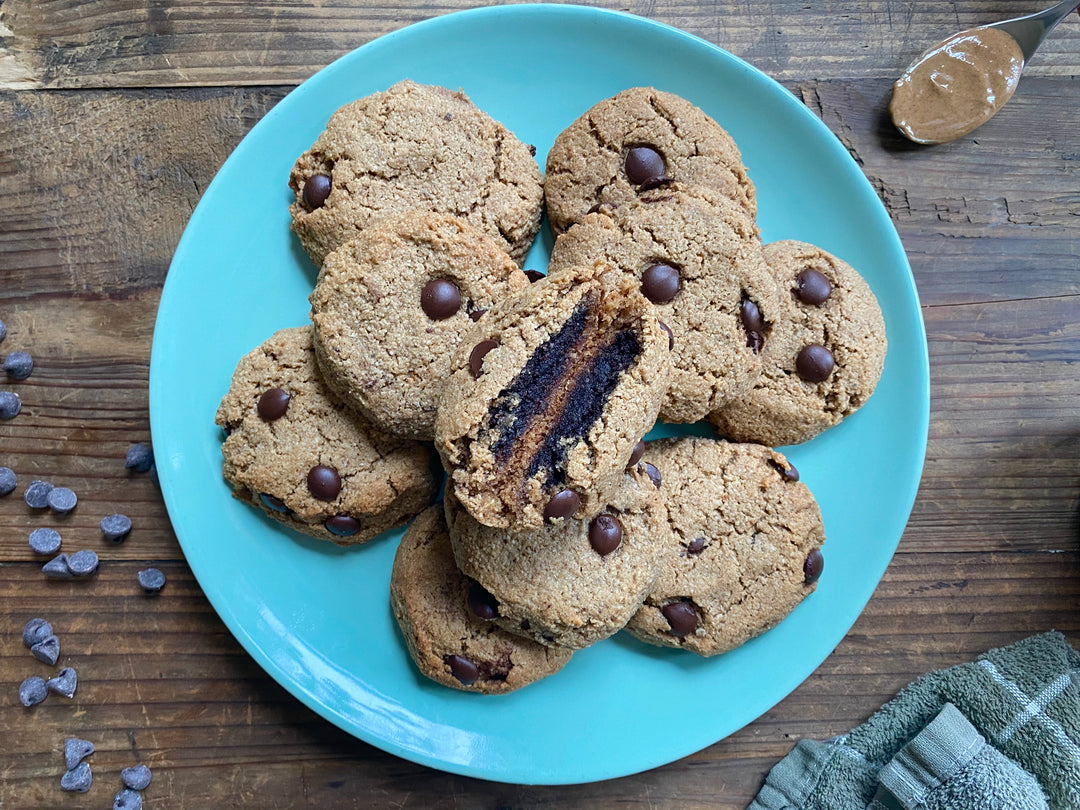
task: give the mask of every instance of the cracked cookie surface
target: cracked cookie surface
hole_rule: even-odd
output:
[[[383,91],[345,105],[332,115],[323,134],[296,162],[288,183],[296,198],[290,206],[294,231],[317,267],[329,252],[350,239],[376,219],[414,209],[454,214],[501,242],[520,265],[538,229],[541,215],[542,177],[532,152],[511,131],[476,107],[464,93],[405,80]]]
[[[377,223],[327,256],[310,299],[317,360],[329,387],[383,430],[408,438],[433,439],[437,401],[449,372],[451,356],[479,316],[497,301],[528,288],[529,280],[497,242],[453,215],[415,211]]]
[[[885,326],[880,306],[865,280],[851,266],[821,248],[802,242],[786,240],[765,245],[765,260],[777,283],[781,308],[771,327],[770,338],[762,353],[763,370],[752,390],[722,406],[709,417],[721,435],[737,441],[751,441],[776,446],[805,442],[858,410],[870,398],[882,374],[887,345]]]
[[[426,677],[456,689],[491,694],[511,692],[560,670],[571,657],[571,650],[551,648],[507,632],[475,615],[469,608],[470,580],[456,568],[441,504],[436,504],[421,513],[404,534],[396,552],[390,580],[391,606],[414,663]]]
[[[327,389],[318,375],[311,326],[282,329],[240,360],[230,386],[219,407],[215,421],[227,435],[222,445],[224,477],[238,498],[262,509],[268,516],[300,532],[343,545],[360,543],[403,523],[430,504],[440,484],[431,450],[423,443],[389,437],[343,406]]]
[[[629,204],[588,215],[556,239],[549,265],[549,274],[601,258],[636,279],[671,333],[671,381],[659,415],[667,422],[696,422],[751,387],[761,371],[760,352],[767,341],[768,325],[778,308],[776,283],[765,265],[755,223],[742,208],[722,196],[692,186],[674,185],[645,192]],[[745,312],[750,306],[757,315],[756,330]]]
[[[545,190],[548,215],[556,235],[600,205],[618,207],[632,202],[640,192],[671,181],[707,187],[731,199],[752,218],[756,219],[756,194],[742,162],[740,152],[730,135],[702,110],[681,97],[649,87],[631,88],[596,104],[557,136],[547,156]]]
[[[814,590],[824,564],[820,549],[825,537],[819,509],[809,489],[797,479],[797,472],[780,453],[760,445],[688,437],[648,443],[643,457],[660,471],[672,537],[663,553],[657,584],[627,626],[629,633],[650,644],[683,648],[707,657],[730,650],[777,624]]]

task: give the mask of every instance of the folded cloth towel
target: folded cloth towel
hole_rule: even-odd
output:
[[[929,673],[909,685],[865,723],[845,735],[826,742],[804,740],[773,768],[749,810],[971,810],[1050,808],[1054,810],[1080,810],[1080,656],[1059,633],[1051,631],[984,654],[975,662]]]

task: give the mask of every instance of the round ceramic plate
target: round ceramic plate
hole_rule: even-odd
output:
[[[721,739],[764,713],[804,680],[843,638],[871,595],[894,551],[910,511],[921,472],[928,427],[928,365],[924,330],[910,268],[886,211],[848,153],[823,124],[781,86],[738,59],[685,33],[636,17],[578,6],[509,6],[451,14],[382,37],[337,61],[288,94],[242,141],[204,194],[177,249],[163,292],[154,337],[150,382],[151,423],[161,485],[176,534],[205,594],[238,640],[275,679],[316,712],[365,741],[402,757],[456,773],[516,783],[574,783],[622,776],[676,760]],[[826,569],[816,592],[777,627],[733,652],[708,660],[680,651],[647,647],[622,634],[578,653],[560,673],[508,696],[488,697],[451,690],[426,680],[413,667],[388,606],[388,579],[400,530],[348,551],[292,533],[232,497],[221,476],[220,435],[212,420],[238,359],[280,328],[305,324],[315,272],[289,229],[289,170],[337,107],[406,78],[466,90],[475,103],[536,148],[541,167],[554,137],[591,105],[628,87],[650,85],[682,95],[716,118],[736,139],[757,189],[763,238],[812,241],[846,259],[864,274],[883,306],[890,343],[883,377],[870,403],[844,423],[788,453],[820,503],[827,532]],[[526,266],[544,268],[551,240],[545,230]]]

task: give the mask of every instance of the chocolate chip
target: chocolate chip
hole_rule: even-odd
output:
[[[27,622],[24,627],[22,635],[23,643],[29,648],[53,634],[53,629],[51,625],[48,621],[41,618],[33,618]]]
[[[580,496],[572,490],[564,489],[552,496],[544,510],[544,519],[549,520],[570,517],[580,508],[581,504]]]
[[[55,487],[47,494],[47,503],[50,509],[56,514],[65,515],[73,511],[77,504],[77,496],[75,492],[69,488],[63,487]]]
[[[156,568],[148,568],[137,572],[137,581],[147,595],[155,595],[159,593],[165,585],[166,579],[165,574],[160,570]]]
[[[289,393],[280,388],[270,388],[260,396],[257,406],[258,415],[268,421],[274,421],[284,416],[287,411],[291,398]]]
[[[143,806],[143,799],[141,794],[134,790],[125,788],[115,794],[112,810],[142,810]]]
[[[42,527],[34,530],[30,533],[28,541],[31,548],[36,554],[54,554],[61,548],[61,536],[55,529]]]
[[[624,164],[625,171],[628,179],[633,185],[652,185],[662,178],[666,178],[664,161],[662,156],[656,149],[649,146],[638,146],[628,150]]]
[[[51,483],[39,480],[33,480],[27,488],[24,494],[24,501],[31,509],[43,509],[48,507],[48,496],[54,487]]]
[[[759,332],[748,332],[746,346],[751,348],[754,354],[759,354],[764,347],[765,343],[765,338],[763,334]]]
[[[69,556],[67,562],[70,572],[77,577],[87,577],[93,574],[97,570],[99,563],[98,555],[93,550],[80,550]]]
[[[72,698],[77,688],[77,675],[75,670],[70,667],[65,667],[60,670],[56,677],[47,680],[46,685],[47,689],[52,692],[67,698]]]
[[[359,521],[354,517],[347,515],[336,515],[327,519],[324,523],[325,528],[334,535],[344,537],[351,536],[359,533],[361,527]]]
[[[466,658],[456,655],[450,655],[443,660],[449,666],[452,673],[463,685],[472,685],[479,678],[479,669],[473,662]]]
[[[667,334],[668,338],[669,351],[673,349],[674,345],[674,338],[672,330],[662,321],[658,321],[658,324],[661,330]]]
[[[302,192],[304,201],[309,208],[313,210],[323,206],[331,191],[332,187],[332,180],[330,176],[322,173],[311,176],[306,182]]]
[[[699,537],[692,540],[687,546],[687,553],[694,556],[701,554],[705,548],[705,537]]]
[[[6,326],[2,320],[0,320],[0,343],[5,339],[7,332]]]
[[[646,462],[644,466],[647,475],[658,489],[661,487],[662,481],[660,473],[656,467],[650,463]]]
[[[786,467],[775,459],[769,459],[768,464],[777,470],[783,480],[787,482],[798,482],[800,477],[796,468],[788,462],[788,466]]]
[[[420,299],[421,308],[427,316],[433,320],[443,320],[453,316],[460,308],[462,300],[460,291],[456,284],[446,279],[439,278],[429,281],[422,289]]]
[[[635,466],[641,459],[645,450],[645,443],[643,439],[635,444],[628,462],[628,468]]]
[[[699,620],[697,612],[691,603],[684,601],[676,601],[663,606],[660,611],[669,624],[671,636],[682,637],[692,634],[697,630]]]
[[[477,322],[487,311],[487,309],[478,309],[480,310],[475,310],[469,313],[469,317],[473,322]]]
[[[805,268],[798,275],[796,281],[797,285],[796,294],[801,302],[810,305],[819,306],[825,302],[831,293],[832,287],[827,277],[822,273],[811,268]]]
[[[523,271],[531,283],[535,283],[540,280],[546,277],[545,274],[536,270],[531,269]]]
[[[47,579],[54,580],[68,580],[73,579],[74,575],[69,566],[69,557],[64,553],[60,553],[51,560],[44,564],[41,570]]]
[[[478,378],[483,372],[483,363],[485,356],[499,345],[495,340],[483,340],[474,347],[469,357],[469,366],[471,374],[474,378]]]
[[[140,764],[122,770],[120,775],[123,785],[132,790],[141,791],[147,788],[151,782],[152,778],[152,772],[146,765]]]
[[[739,313],[742,324],[747,333],[754,332],[761,332],[764,328],[764,322],[759,308],[756,303],[748,298],[743,298],[740,303]]]
[[[18,394],[8,391],[0,391],[0,419],[13,419],[21,410],[21,400]]]
[[[68,771],[61,777],[60,784],[62,789],[68,791],[72,791],[84,793],[90,789],[92,782],[92,774],[89,765],[85,762],[80,762],[76,767]]]
[[[799,353],[796,359],[796,369],[799,377],[808,382],[821,382],[827,379],[833,370],[835,364],[833,356],[829,350],[820,344],[811,344],[804,347]]]
[[[130,518],[122,514],[115,514],[107,516],[100,521],[100,528],[105,539],[115,543],[119,543],[126,539],[132,528],[132,522]]]
[[[311,468],[307,476],[307,484],[309,492],[317,499],[329,501],[337,497],[341,489],[341,480],[336,470],[332,467],[324,465],[318,465]]]
[[[58,659],[60,652],[60,644],[58,638],[54,635],[50,635],[31,647],[31,653],[36,659],[51,666],[55,665]]]
[[[20,701],[24,707],[30,707],[44,701],[47,696],[47,692],[46,683],[44,679],[38,676],[31,676],[23,681],[20,685],[19,690],[19,697]]]
[[[17,477],[12,469],[5,467],[0,467],[0,497],[8,495],[15,490],[17,483]]]
[[[7,355],[3,362],[2,366],[8,377],[14,380],[19,381],[27,379],[32,373],[34,365],[31,355],[27,352],[23,351],[14,351]]]
[[[591,522],[589,528],[589,541],[595,551],[602,556],[609,554],[616,550],[622,542],[623,529],[619,520],[613,516],[606,514],[599,514]]]
[[[644,295],[654,304],[664,304],[670,302],[678,294],[680,287],[680,275],[678,269],[670,265],[659,263],[649,267],[642,273],[641,288]]]
[[[810,585],[815,583],[820,577],[823,571],[824,565],[824,561],[822,553],[819,549],[812,549],[806,557],[803,568],[804,572],[805,584]]]
[[[140,442],[132,445],[127,452],[125,459],[125,467],[133,472],[142,473],[149,471],[154,462],[154,458],[152,450],[149,445]]]
[[[491,620],[499,616],[497,599],[478,582],[473,581],[469,588],[467,596],[467,604],[471,613],[482,620]]]
[[[535,145],[529,144],[527,147],[530,153],[530,155],[535,157],[536,153],[537,153],[537,149]]]
[[[77,738],[66,738],[64,741],[64,753],[66,770],[71,771],[84,759],[95,751],[95,747],[93,743],[89,741]]]

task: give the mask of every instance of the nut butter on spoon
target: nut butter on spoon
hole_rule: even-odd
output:
[[[903,135],[916,143],[933,144],[944,143],[966,135],[991,118],[1011,97],[1019,81],[1021,72],[1045,37],[1066,16],[1080,6],[1080,0],[1064,0],[1054,6],[1036,14],[962,31],[929,49],[917,58],[894,84],[890,112],[894,124]]]

